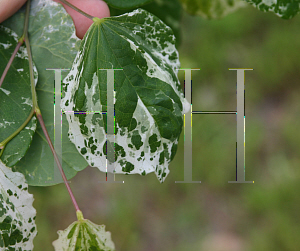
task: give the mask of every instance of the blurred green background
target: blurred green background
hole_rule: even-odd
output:
[[[106,224],[106,230],[110,231],[117,251],[156,251],[160,250],[177,251],[185,250],[190,251],[300,251],[300,198],[298,194],[300,189],[300,115],[300,59],[300,15],[290,20],[283,20],[271,13],[263,13],[250,6],[237,11],[220,20],[206,20],[184,14],[182,21],[182,41],[179,51],[182,68],[201,68],[201,71],[193,71],[193,110],[215,111],[220,110],[236,110],[236,72],[227,68],[253,68],[253,71],[247,71],[245,84],[246,96],[246,180],[254,180],[255,184],[228,184],[228,180],[235,180],[236,115],[193,115],[193,180],[201,180],[202,184],[175,184],[175,181],[183,180],[184,141],[182,133],[176,157],[170,165],[170,173],[165,182],[160,184],[153,173],[145,177],[137,175],[117,175],[116,180],[124,180],[125,184],[104,184],[98,182],[105,179],[105,174],[90,166],[71,180],[71,186],[85,217],[97,224]],[[34,206],[37,211],[37,227],[39,232],[34,242],[35,250],[53,251],[52,241],[58,238],[56,231],[64,229],[76,219],[75,213],[65,187],[61,184],[53,187],[29,187],[35,198]],[[179,76],[183,85],[184,75],[182,71]]]

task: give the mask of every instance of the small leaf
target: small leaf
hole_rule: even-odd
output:
[[[135,8],[143,5],[152,1],[154,0],[104,0],[107,4],[113,7],[122,9],[131,8]]]
[[[97,166],[101,171],[106,172],[106,139],[107,115],[101,113],[107,109],[107,83],[106,72],[98,69],[124,69],[115,72],[115,155],[114,172],[119,173],[131,174],[135,173],[144,174],[155,172],[161,183],[169,172],[168,165],[175,155],[178,141],[183,125],[183,114],[189,110],[190,106],[184,98],[177,75],[180,64],[178,58],[178,53],[175,47],[175,38],[171,29],[160,20],[145,10],[138,9],[130,13],[117,17],[106,18],[95,22],[86,33],[69,75],[64,79],[66,94],[61,104],[63,110],[67,112],[70,138],[80,153],[84,156],[91,166]],[[75,114],[69,111],[100,111],[96,114]]]
[[[225,16],[230,13],[234,12],[238,8],[246,6],[245,2],[241,0],[181,0],[182,3],[187,12],[188,12],[192,15],[199,15],[205,18],[210,19],[216,19],[221,18]]]
[[[83,250],[106,251],[115,251],[115,246],[111,239],[111,233],[105,231],[105,225],[97,225],[90,221],[82,218],[81,220],[79,217],[79,220],[73,223],[66,229],[62,231],[58,231],[59,237],[56,241],[53,242],[53,245],[56,251],[68,251]]]
[[[33,240],[37,233],[35,222],[36,212],[32,205],[33,201],[33,196],[28,193],[28,186],[25,182],[24,174],[13,172],[0,161],[0,251],[7,251],[13,250],[24,251],[33,251]]]
[[[7,138],[19,128],[26,120],[32,109],[32,98],[29,71],[29,62],[26,48],[23,44],[17,53],[0,89],[0,143]],[[36,118],[34,115],[32,118],[23,130],[10,141],[6,146],[0,159],[8,166],[13,166],[25,155],[32,141],[32,138],[36,130]],[[12,30],[4,26],[0,25],[0,54],[1,56],[0,71],[1,76],[18,42],[18,35]],[[35,84],[37,83],[38,73],[34,64],[34,72]]]
[[[75,34],[75,28],[71,17],[61,5],[51,0],[32,0],[31,7],[29,25],[29,36],[34,62],[36,63],[39,74],[39,78],[36,90],[38,97],[38,103],[41,110],[46,127],[54,144],[54,71],[45,69],[66,69],[70,68],[77,53],[76,45],[79,41]],[[36,133],[33,137],[32,143],[25,156],[13,169],[24,174],[28,184],[36,186],[48,186],[59,183],[54,179],[54,168],[57,168],[54,163],[54,158],[46,140],[40,125],[38,123]],[[74,177],[78,171],[82,170],[89,165],[76,150],[74,145],[69,139],[67,134],[68,130],[68,124],[64,114],[62,117],[62,162],[63,168],[68,179]],[[12,28],[22,34],[24,15],[24,7],[16,14],[5,21],[5,25]],[[65,77],[67,72],[62,70],[62,76]]]
[[[246,1],[254,6],[258,9],[265,12],[269,11],[273,12],[278,16],[284,19],[289,19],[293,18],[296,14],[300,12],[300,1],[298,0],[244,0]]]

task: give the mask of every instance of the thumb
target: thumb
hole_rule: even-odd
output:
[[[104,1],[100,0],[68,0],[68,2],[85,12],[92,16],[100,18],[109,17],[110,13],[109,9],[107,5]],[[62,4],[68,13],[72,18],[76,29],[76,36],[81,39],[83,38],[86,32],[90,26],[93,22],[93,21],[74,10],[70,7],[62,3],[58,0],[54,0],[54,1]],[[11,1],[15,1],[13,0],[8,0]]]
[[[0,23],[1,23],[5,20],[11,16],[21,8],[27,0],[0,0]]]

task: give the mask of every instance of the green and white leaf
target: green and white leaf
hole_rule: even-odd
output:
[[[136,8],[152,1],[154,0],[104,0],[107,4],[115,8],[123,9],[130,8]]]
[[[114,251],[116,247],[111,239],[111,233],[105,231],[105,225],[97,225],[90,221],[82,218],[75,222],[70,225],[67,229],[58,231],[59,237],[56,241],[53,242],[53,245],[56,251],[73,251],[77,250]]]
[[[142,8],[158,17],[159,18],[168,26],[172,29],[174,34],[176,38],[176,45],[177,47],[180,43],[181,37],[181,28],[180,24],[182,13],[182,6],[179,0],[155,0],[149,4],[142,6]]]
[[[25,46],[21,46],[8,72],[0,90],[0,143],[7,138],[17,130],[26,120],[32,109],[32,98],[29,73],[29,64],[27,51]],[[36,118],[35,115],[23,130],[7,144],[0,159],[8,166],[13,166],[25,155],[32,141],[32,138],[36,129]],[[1,76],[18,42],[19,37],[14,31],[4,26],[0,25],[0,53],[1,57],[0,68],[0,74]],[[34,67],[34,71],[35,85],[37,82],[38,74],[35,65]]]
[[[32,195],[28,193],[28,186],[25,182],[24,174],[14,172],[0,161],[0,237],[0,251],[7,251],[15,250],[22,251],[33,251],[33,240],[37,233],[35,222],[36,212],[32,205],[34,199]]]
[[[178,58],[178,53],[175,47],[175,38],[171,29],[160,20],[145,10],[139,9],[117,17],[106,18],[95,22],[86,33],[71,70],[64,82],[66,92],[61,104],[64,111],[71,111],[66,114],[69,124],[69,135],[79,152],[84,156],[91,166],[98,167],[101,171],[106,172],[106,115],[101,113],[107,110],[107,83],[106,72],[98,69],[124,69],[115,72],[115,152],[114,173],[120,173],[131,174],[136,173],[144,175],[154,171],[161,183],[169,172],[168,165],[176,153],[178,140],[183,126],[183,114],[189,110],[190,106],[184,97],[177,75],[180,64]],[[101,111],[96,114],[74,114],[72,111]]]
[[[244,0],[246,1],[254,6],[258,9],[262,11],[267,12],[268,11],[273,12],[278,16],[284,19],[289,19],[293,18],[296,14],[300,12],[300,1],[298,0]]]
[[[176,46],[180,45],[181,35],[180,23],[183,9],[180,0],[154,0],[148,4],[143,5],[141,8],[151,13],[156,16],[160,19],[168,26],[172,29],[174,34],[176,38]],[[111,16],[116,16],[124,14],[130,12],[134,10],[134,8],[122,9],[120,9],[114,8],[110,6],[110,12]]]
[[[235,11],[239,8],[243,7],[248,5],[243,1],[241,0],[181,0],[182,3],[186,11],[192,15],[199,15],[205,18],[210,19],[216,19],[221,18]]]
[[[39,78],[37,88],[38,102],[48,131],[53,144],[54,141],[54,71],[45,69],[70,69],[79,47],[80,41],[75,34],[75,28],[71,17],[61,5],[51,0],[32,0],[31,7],[29,25],[29,37],[33,55],[33,59],[36,64],[39,74]],[[21,161],[13,167],[13,170],[24,174],[29,185],[40,186],[48,186],[59,183],[54,177],[54,171],[56,167],[52,153],[47,143],[41,128],[38,123],[36,133],[33,137],[32,143],[27,153]],[[89,165],[76,150],[74,145],[69,139],[67,134],[68,130],[68,125],[64,114],[62,117],[62,152],[58,153],[62,160],[62,165],[68,179],[74,177],[78,171],[82,170]],[[19,12],[3,23],[8,27],[12,28],[20,35],[22,34],[24,15],[24,7]],[[68,71],[62,71],[63,77],[66,77]]]

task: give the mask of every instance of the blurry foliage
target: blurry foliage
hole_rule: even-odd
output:
[[[199,15],[204,18],[210,19],[221,18],[225,16],[230,13],[231,13],[242,7],[247,6],[246,2],[240,0],[190,0],[180,0],[182,3],[186,11],[192,15]]]
[[[193,250],[207,251],[205,241],[211,240],[223,241],[216,236],[232,236],[230,249],[229,244],[221,243],[223,250],[256,251],[297,251],[300,246],[300,222],[298,214],[300,203],[299,190],[300,108],[299,62],[300,38],[299,30],[300,20],[299,15],[291,20],[283,20],[272,14],[260,12],[251,7],[241,9],[221,20],[204,20],[198,17],[184,16],[183,21],[182,43],[180,49],[181,68],[202,68],[193,73],[193,110],[236,110],[236,73],[227,68],[255,68],[246,72],[246,180],[254,180],[255,184],[228,184],[229,180],[235,180],[235,153],[236,121],[234,115],[193,115],[193,180],[201,180],[202,184],[175,184],[175,180],[183,180],[183,132],[177,154],[170,166],[171,173],[165,183],[158,184],[154,174],[143,177],[138,175],[116,176],[116,180],[124,180],[125,184],[104,184],[98,182],[105,179],[105,175],[90,167],[76,175],[71,184],[85,217],[104,224],[112,234],[118,251],[141,251],[168,250],[172,251]],[[38,212],[36,221],[39,232],[35,240],[35,250],[53,251],[51,242],[57,238],[56,231],[67,227],[68,223],[76,219],[67,192],[62,184],[51,188],[29,187],[35,198],[34,206]],[[181,82],[183,83],[183,73],[180,73]]]

